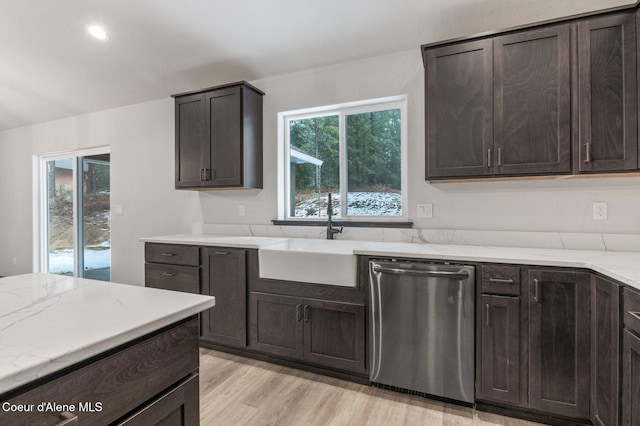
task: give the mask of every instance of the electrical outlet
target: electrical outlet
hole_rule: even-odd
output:
[[[12,262],[15,267],[17,264],[17,257],[13,257]]]
[[[416,217],[419,218],[429,218],[427,219],[433,218],[433,204],[429,203],[430,204],[417,204],[417,212]]]
[[[593,205],[593,219],[598,220],[607,220],[607,203],[605,202],[594,202]]]
[[[239,205],[238,208],[238,212],[239,216],[244,217],[246,213],[246,210],[245,205]]]

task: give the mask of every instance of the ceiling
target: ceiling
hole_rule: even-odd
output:
[[[417,56],[421,44],[632,3],[626,0],[253,0],[0,0],[0,130],[167,97],[172,94],[239,80],[254,80],[276,75],[405,50],[415,50]],[[104,43],[88,35],[85,28],[92,23],[100,23],[106,27],[110,39]]]

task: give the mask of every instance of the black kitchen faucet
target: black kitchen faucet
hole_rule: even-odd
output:
[[[341,225],[339,229],[333,227],[332,217],[333,215],[332,196],[330,192],[328,194],[327,214],[328,218],[327,227],[327,239],[334,239],[334,234],[338,233],[342,233],[343,229]]]

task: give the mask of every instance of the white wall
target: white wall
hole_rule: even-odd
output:
[[[269,224],[276,216],[276,156],[277,152],[276,115],[280,111],[401,94],[408,94],[409,160],[408,204],[410,218],[417,227],[433,229],[456,229],[614,233],[640,233],[640,178],[491,182],[430,185],[424,181],[424,72],[418,47],[423,40],[416,40],[416,47],[408,51],[259,80],[251,82],[267,93],[264,99],[264,190],[199,192],[174,190],[174,129],[173,100],[169,98],[0,132],[0,276],[32,272],[32,157],[36,154],[106,145],[111,145],[112,206],[123,205],[125,215],[112,217],[112,280],[137,284],[143,283],[143,246],[138,239],[143,236],[190,232],[192,223]],[[595,222],[591,217],[592,201],[606,201],[609,205],[609,220]],[[416,203],[434,203],[434,218],[430,220],[415,220]],[[566,14],[575,2],[554,2],[549,13],[558,16]],[[474,16],[460,22],[460,34],[476,32]],[[505,28],[519,23],[504,17],[498,22],[492,22],[491,28]],[[246,217],[238,217],[238,204],[246,204]]]
[[[107,145],[111,146],[111,206],[122,205],[124,214],[120,216],[112,215],[112,280],[142,285],[144,273],[143,262],[143,244],[138,241],[141,236],[190,232],[192,222],[200,221],[197,194],[174,190],[174,99],[167,99],[124,107],[6,131],[0,133],[0,276],[32,272],[32,157],[38,154]],[[17,264],[13,265],[13,257],[17,257]]]
[[[503,182],[476,182],[440,184],[429,184],[424,181],[424,71],[419,49],[266,79],[252,82],[266,93],[264,100],[264,189],[260,191],[246,191],[203,192],[199,195],[202,216],[205,223],[266,224],[276,218],[277,208],[277,112],[401,94],[408,94],[408,156],[409,160],[408,205],[409,218],[418,228],[606,233],[640,233],[640,178],[527,180]],[[593,201],[604,201],[608,203],[609,220],[597,221],[592,218]],[[414,216],[418,203],[434,203],[434,219],[418,219]],[[246,217],[238,217],[239,204],[246,204]]]

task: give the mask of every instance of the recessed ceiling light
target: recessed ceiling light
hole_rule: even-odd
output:
[[[100,40],[105,40],[107,39],[107,35],[105,30],[102,26],[98,25],[91,25],[87,27],[87,31],[94,37]]]

